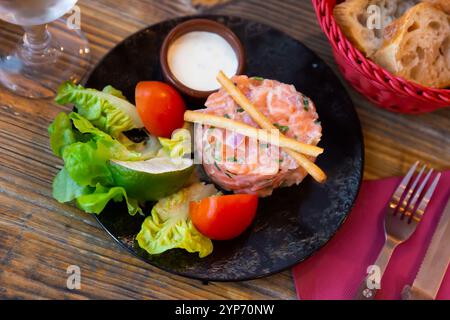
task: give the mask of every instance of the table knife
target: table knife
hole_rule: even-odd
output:
[[[403,300],[434,300],[438,292],[450,261],[450,198],[440,218],[439,222],[418,273],[412,285],[405,286],[402,292],[402,296]]]

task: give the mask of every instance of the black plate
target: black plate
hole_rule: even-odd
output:
[[[212,281],[233,281],[253,279],[279,272],[304,260],[322,247],[335,233],[347,216],[356,198],[361,182],[363,163],[363,140],[359,121],[349,96],[334,73],[315,53],[293,38],[268,26],[236,17],[220,16],[202,16],[220,22],[231,28],[241,40],[246,50],[246,74],[274,79],[291,84],[315,101],[323,128],[323,136],[320,144],[326,151],[320,156],[317,163],[328,175],[327,183],[320,185],[308,177],[300,186],[279,189],[270,197],[261,199],[256,219],[251,229],[234,241],[214,242],[214,252],[204,259],[179,249],[166,252],[158,256],[149,256],[134,243],[134,236],[140,229],[142,218],[129,216],[120,204],[111,205],[97,218],[111,236],[132,252],[151,264],[167,271],[193,278]],[[139,80],[161,80],[162,76],[158,59],[160,47],[166,35],[175,25],[193,17],[185,17],[159,23],[140,31],[126,39],[108,53],[92,72],[86,86],[100,89],[109,84],[122,90],[130,100],[134,102],[134,88]]]

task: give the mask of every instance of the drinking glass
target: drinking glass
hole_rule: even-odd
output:
[[[53,98],[59,85],[66,80],[70,80],[76,83],[81,81],[89,68],[90,54],[89,44],[79,28],[79,9],[74,8],[77,0],[0,0],[0,19],[21,27],[25,32],[22,38],[17,39],[17,32],[13,32],[7,23],[0,24],[0,84],[18,95],[30,98]],[[73,15],[67,19],[60,18],[73,9]]]

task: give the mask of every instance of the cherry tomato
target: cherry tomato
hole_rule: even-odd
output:
[[[234,195],[229,195],[209,197],[199,201],[190,203],[190,216],[195,227],[204,235],[214,240],[228,240],[237,237],[249,227],[255,216],[258,203],[258,196],[249,194],[238,194]]]
[[[138,83],[135,91],[136,105],[137,111],[146,129],[152,134],[156,136],[170,138],[173,131],[178,128],[182,127],[184,123],[185,104],[180,94],[172,87],[164,83],[156,81],[144,81]]]

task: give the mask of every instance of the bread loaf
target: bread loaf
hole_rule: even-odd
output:
[[[437,7],[439,8],[448,14],[450,14],[450,0],[422,0],[423,2],[427,2],[433,4]]]
[[[438,88],[450,87],[450,16],[440,9],[429,3],[423,2],[410,9],[400,18],[387,27],[385,31],[385,40],[382,46],[372,57],[375,62],[386,69],[390,72],[406,79],[426,86]]]
[[[383,40],[383,29],[395,19],[399,17],[408,9],[420,1],[418,0],[347,0],[335,6],[333,14],[338,24],[346,36],[357,48],[367,56],[371,56],[382,46]],[[371,5],[375,5],[379,10],[377,14],[379,17],[377,21],[373,11]],[[380,22],[373,28],[372,22]]]

